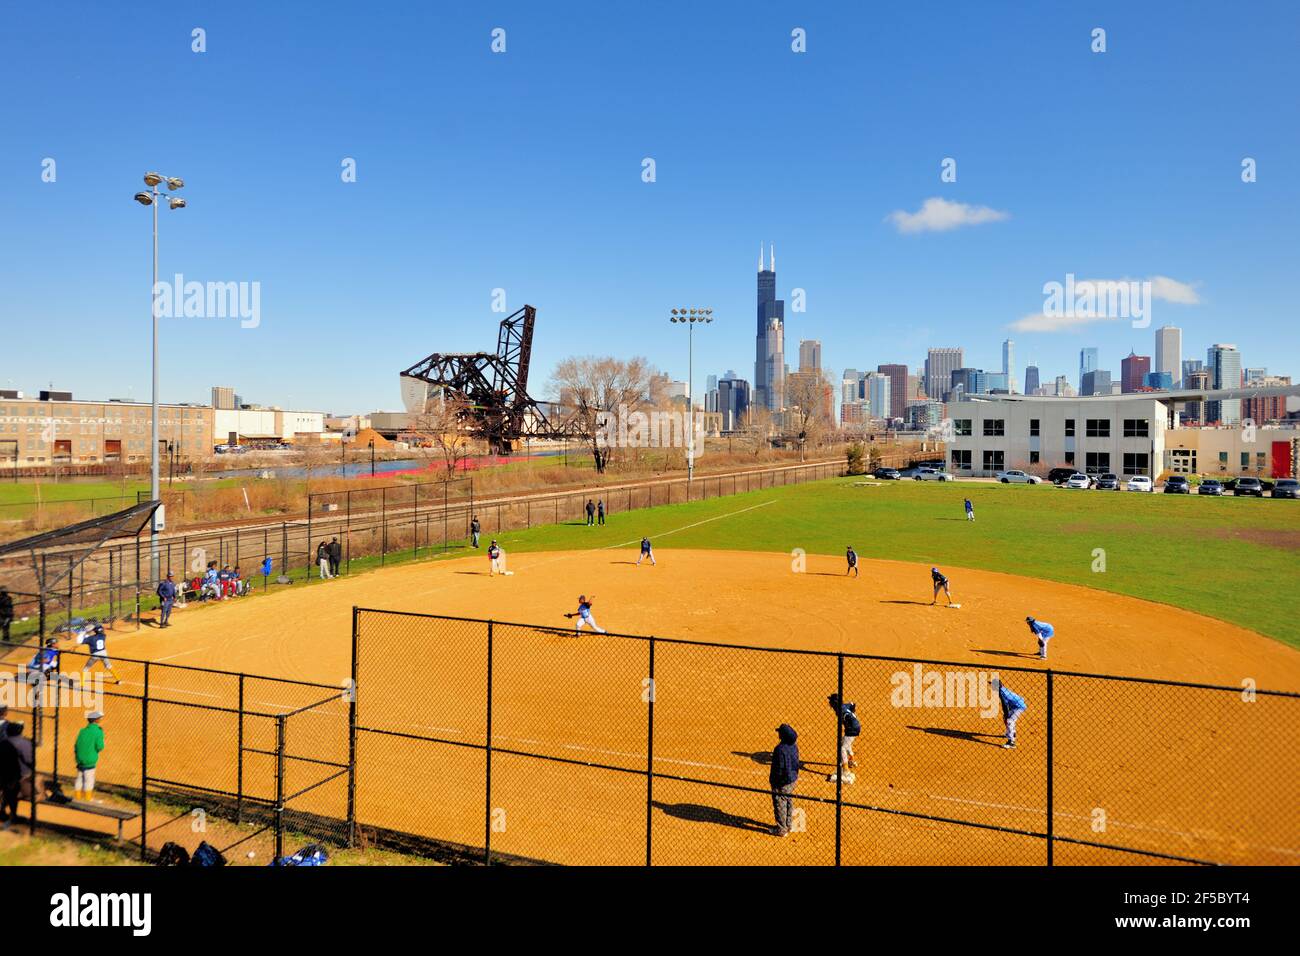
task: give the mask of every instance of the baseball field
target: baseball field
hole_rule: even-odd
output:
[[[1249,694],[1249,689],[1300,691],[1295,558],[1300,541],[1300,510],[1285,502],[1061,491],[1047,487],[882,483],[849,478],[610,516],[605,526],[569,524],[510,534],[501,541],[511,575],[490,576],[483,552],[391,567],[174,613],[172,628],[115,634],[111,651],[124,657],[343,685],[351,671],[353,607],[531,624],[493,628],[491,800],[485,802],[488,670],[486,624],[365,612],[360,617],[356,815],[361,827],[480,847],[490,811],[493,852],[553,862],[639,864],[647,858],[662,864],[828,863],[834,861],[837,729],[825,697],[841,680],[863,723],[855,782],[843,788],[841,851],[843,863],[1041,864],[1049,819],[1058,864],[1122,864],[1182,860],[1245,863],[1300,863],[1300,759],[1294,745],[1300,699]],[[804,768],[795,794],[800,826],[783,840],[772,837],[766,761],[783,721],[797,728]],[[982,687],[994,673],[1028,701],[1015,750],[1004,750],[1001,713],[986,700],[953,699],[953,686]],[[621,635],[654,635],[653,754],[648,729],[649,643],[639,638],[569,633],[578,593],[590,596],[598,625]],[[220,748],[151,740],[187,766],[225,778],[230,756]],[[1048,663],[1039,661],[1026,614],[1055,625]],[[947,573],[958,608],[931,605],[930,566]],[[103,777],[139,758],[130,745],[106,751]],[[336,789],[303,798],[305,809],[334,814],[340,797]],[[1086,677],[1081,674],[1243,688],[1242,692]],[[653,540],[657,565],[635,564],[642,534]],[[922,697],[922,678],[936,669],[948,691]],[[845,576],[846,545],[862,555],[860,578]],[[1085,846],[1071,840],[1142,850],[1153,857]],[[974,501],[976,521],[964,519],[962,498]],[[1049,748],[1046,718],[1049,691],[1054,719]]]

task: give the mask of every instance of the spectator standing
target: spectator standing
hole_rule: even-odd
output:
[[[332,578],[338,576],[342,558],[342,545],[335,536],[330,542],[328,547],[329,565]]]
[[[589,499],[585,506],[586,518],[586,522],[587,526],[594,526],[594,520],[595,506],[593,501]]]
[[[322,580],[328,580],[331,576],[328,546],[326,542],[322,540],[318,545],[316,553],[316,558]]]
[[[9,722],[5,728],[5,737],[0,742],[0,822],[0,828],[8,829],[16,816],[20,799],[31,799],[34,776],[34,751],[32,741],[22,736],[24,725],[20,722]]]
[[[603,526],[605,523],[605,505],[602,498],[598,500],[597,505],[598,524]]]
[[[481,525],[477,516],[474,516],[471,521],[470,529],[472,540],[472,547],[479,548],[480,544]]]
[[[10,642],[10,630],[14,615],[14,606],[12,597],[5,587],[0,586],[0,639],[6,642]]]

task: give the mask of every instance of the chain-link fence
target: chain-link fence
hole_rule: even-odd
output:
[[[9,706],[8,720],[23,722],[22,735],[31,739],[34,749],[34,784],[24,796],[29,826],[94,827],[116,824],[119,838],[136,843],[143,859],[151,858],[165,842],[174,842],[192,851],[204,839],[236,862],[266,862],[283,853],[285,840],[318,840],[346,846],[350,832],[352,688],[114,657],[106,661],[80,651],[58,651],[42,660],[38,643],[4,646],[0,661],[0,700]],[[95,766],[92,802],[79,757],[78,737],[95,710],[106,741]]]
[[[640,865],[883,864],[971,865],[1300,863],[1300,756],[1295,745],[1300,694],[1009,667],[983,670],[961,663],[759,648],[360,609],[354,611],[354,663],[357,680],[354,817],[364,842],[451,860]],[[773,750],[783,724],[796,731],[800,765],[793,787],[782,777],[787,755]],[[831,695],[854,708],[845,718]],[[844,728],[861,730],[846,747]]]

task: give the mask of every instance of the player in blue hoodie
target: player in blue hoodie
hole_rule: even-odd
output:
[[[1027,709],[1024,698],[1007,688],[996,676],[991,682],[998,692],[1002,709],[1007,739],[1003,746],[1004,749],[1015,749],[1015,734],[1016,724],[1020,715]]]
[[[853,702],[843,702],[837,692],[827,697],[830,706],[836,714],[840,729],[839,748],[839,768],[838,775],[842,777],[844,783],[851,784],[855,782],[855,775],[852,771],[857,765],[853,747],[857,737],[861,732],[861,721],[855,714],[856,706]],[[829,782],[836,782],[837,774],[832,774],[827,778]]]
[[[800,770],[800,759],[797,743],[797,732],[788,724],[783,723],[776,729],[780,741],[773,750],[769,775],[775,819],[775,826],[772,831],[775,836],[784,837],[790,832],[793,806],[792,795]]]
[[[1040,659],[1047,660],[1047,643],[1054,634],[1054,629],[1051,624],[1037,620],[1031,616],[1027,616],[1025,620],[1030,630],[1037,638]]]

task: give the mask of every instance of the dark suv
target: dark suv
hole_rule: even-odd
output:
[[[1272,498],[1288,498],[1295,499],[1300,498],[1300,482],[1293,478],[1280,478],[1274,485],[1271,494]]]
[[[1110,490],[1117,491],[1121,490],[1120,478],[1114,473],[1103,473],[1095,479],[1095,490]]]
[[[1072,467],[1064,466],[1051,468],[1046,479],[1055,485],[1062,485],[1078,470]]]
[[[882,480],[898,480],[901,476],[897,469],[885,467],[881,467],[876,469],[873,473],[874,478]]]
[[[1190,484],[1186,476],[1180,475],[1172,475],[1166,481],[1164,487],[1164,493],[1169,494],[1190,494]]]
[[[1236,479],[1233,488],[1233,492],[1234,496],[1253,496],[1258,498],[1262,498],[1264,493],[1263,485],[1258,478],[1250,477],[1240,477]]]

